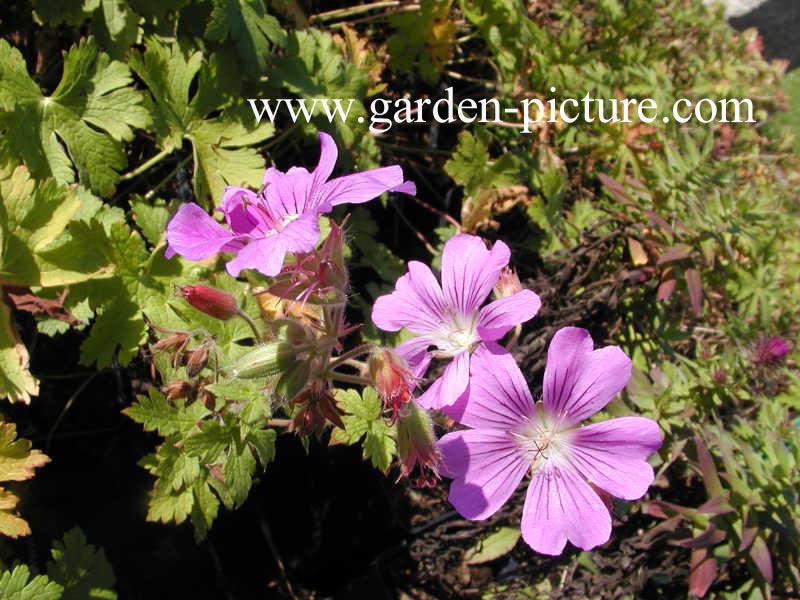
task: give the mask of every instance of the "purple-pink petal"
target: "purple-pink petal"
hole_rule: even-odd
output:
[[[442,375],[432,383],[424,393],[418,398],[417,403],[424,408],[442,410],[448,415],[450,408],[459,404],[469,385],[470,355],[468,351],[463,351],[456,354],[446,367]]]
[[[534,402],[524,378],[514,359],[505,348],[493,342],[479,345],[470,360],[470,376],[468,396],[448,410],[448,416],[465,425],[483,430],[494,429],[512,431],[535,416]]]
[[[481,309],[479,313],[477,331],[480,338],[485,341],[492,341],[500,339],[513,327],[530,319],[536,315],[541,306],[541,301],[538,295],[530,290],[521,290],[511,296],[497,299]]]
[[[421,334],[439,331],[443,327],[444,301],[440,286],[429,267],[417,261],[409,261],[408,272],[397,280],[395,292],[379,297],[373,306],[372,319],[377,327],[386,331],[397,331],[405,327],[411,332]]]
[[[560,555],[568,541],[585,551],[608,542],[611,531],[611,520],[609,512],[601,499],[576,470],[567,462],[557,462],[552,458],[545,462],[535,471],[528,489],[524,506],[521,527],[523,539],[537,552],[550,555]]]
[[[167,226],[166,237],[169,245],[165,254],[168,258],[177,253],[187,259],[196,261],[203,260],[223,250],[233,250],[239,247],[233,234],[227,230],[212,218],[199,206],[193,203],[189,203],[181,206]]]
[[[449,501],[461,515],[468,519],[481,520],[493,515],[510,497],[518,486],[530,466],[509,433],[500,431],[465,430],[447,434],[439,440],[439,448],[441,452],[443,465],[443,474],[454,479],[450,487]]]
[[[496,241],[490,252],[481,238],[467,234],[459,234],[448,240],[443,249],[441,267],[443,292],[448,305],[459,310],[465,315],[473,313],[483,303],[495,284],[501,271],[508,263],[510,256],[510,249],[501,241]]]
[[[323,187],[333,172],[338,156],[338,149],[334,140],[329,134],[322,132],[318,132],[320,144],[320,157],[317,165],[312,174],[313,178],[312,185],[313,193],[323,195]]]
[[[584,329],[575,327],[565,327],[556,332],[548,350],[543,389],[543,404],[546,411],[562,428],[580,422],[602,409],[628,382],[631,372],[631,361],[622,350],[613,345],[592,351],[593,343],[589,332]]]
[[[576,429],[572,434],[569,444],[569,458],[582,475],[595,485],[616,497],[632,500],[639,499],[644,495],[654,479],[653,469],[645,460],[661,447],[662,440],[659,426],[655,421],[641,417],[631,416],[612,419]]]
[[[319,213],[326,212],[321,210],[317,211],[311,200],[312,191],[313,175],[304,168],[300,167],[292,167],[285,173],[275,170],[271,177],[269,182],[262,195],[261,206],[269,213],[272,227],[277,229],[281,224],[284,217],[302,214],[308,211]]]
[[[273,276],[279,273],[285,257],[286,249],[283,239],[277,234],[260,239],[253,240],[238,252],[236,256],[225,265],[229,274],[235,277],[244,269],[254,269],[268,276]]]
[[[305,213],[290,222],[279,232],[273,235],[276,237],[280,237],[286,250],[292,252],[310,252],[315,248],[320,236],[319,219],[315,213]]]
[[[322,194],[326,200],[332,206],[349,203],[358,204],[371,200],[383,193],[391,191],[400,192],[412,195],[416,195],[416,188],[413,182],[403,180],[403,175],[401,167],[394,165],[348,175],[331,180],[324,184]]]
[[[256,207],[258,200],[257,195],[250,190],[234,186],[226,186],[219,209],[224,215],[229,227],[234,234],[242,236],[251,236],[255,230],[268,228],[261,214]]]
[[[395,352],[405,359],[412,374],[415,378],[419,378],[423,377],[432,359],[432,354],[427,350],[433,343],[424,335],[409,339],[399,345],[395,348]]]

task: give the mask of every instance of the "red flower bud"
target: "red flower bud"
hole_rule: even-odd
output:
[[[187,302],[195,308],[212,317],[222,320],[228,320],[238,313],[238,304],[235,298],[227,292],[213,288],[201,285],[195,285],[193,286],[183,286],[178,288],[180,293]]]

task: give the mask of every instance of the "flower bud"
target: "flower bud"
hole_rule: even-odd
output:
[[[291,345],[282,341],[263,344],[256,347],[243,355],[229,367],[230,372],[233,377],[248,378],[254,378],[271,377],[287,369],[295,363],[296,355]]]
[[[299,361],[295,360],[283,373],[276,383],[273,391],[277,397],[279,402],[286,402],[291,400],[300,393],[309,381],[311,374],[311,365],[309,360],[303,360]]]
[[[179,292],[186,301],[195,308],[212,317],[222,320],[228,320],[238,313],[238,304],[236,300],[230,293],[213,288],[201,285],[195,285],[193,286],[183,286],[178,288]]]
[[[392,412],[394,421],[411,398],[411,392],[414,386],[413,377],[408,368],[406,361],[393,350],[385,348],[377,351],[371,355],[368,361],[368,370],[374,386],[383,400],[384,408]]]
[[[338,291],[342,294],[346,293],[349,283],[349,275],[344,256],[345,243],[344,238],[344,224],[340,225],[331,220],[331,230],[321,246],[320,251],[320,270],[319,277],[323,287],[328,287]]]
[[[494,287],[494,293],[497,298],[502,298],[512,296],[523,289],[522,285],[516,272],[512,267],[505,267],[501,272]]]
[[[405,415],[401,415],[397,423],[397,446],[401,472],[399,479],[407,476],[416,487],[433,487],[439,479],[439,466],[441,462],[441,458],[433,431],[432,423],[428,414],[413,401],[409,401]]]

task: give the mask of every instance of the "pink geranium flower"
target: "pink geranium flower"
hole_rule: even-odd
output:
[[[498,340],[516,325],[532,318],[539,310],[541,303],[538,295],[529,290],[522,290],[481,307],[509,261],[510,251],[504,243],[498,240],[489,251],[479,237],[461,233],[448,240],[443,250],[441,265],[441,286],[428,266],[414,260],[408,263],[408,273],[399,278],[394,292],[378,298],[373,306],[372,319],[376,326],[387,331],[397,331],[403,328],[419,335],[397,346],[396,351],[405,358],[415,377],[423,377],[433,357],[452,359],[441,376],[417,400],[425,408],[448,409],[456,404],[469,388],[470,355],[482,342]]]
[[[549,348],[545,372],[542,403],[535,405],[526,383],[513,358],[494,343],[478,349],[472,359],[470,396],[453,418],[472,428],[447,434],[439,442],[444,468],[442,474],[453,478],[449,499],[458,512],[468,519],[482,520],[496,513],[518,487],[526,473],[531,473],[521,524],[523,538],[536,552],[559,555],[568,541],[584,551],[605,543],[611,535],[610,512],[593,486],[626,500],[642,498],[655,477],[646,459],[662,445],[658,424],[648,418],[623,417],[583,426],[579,423],[599,411],[626,385],[631,373],[631,361],[619,348],[611,346],[595,350],[588,331],[570,326],[557,331]]]
[[[320,132],[321,153],[317,167],[310,173],[303,167],[292,167],[285,173],[273,168],[266,169],[262,190],[258,193],[237,186],[227,186],[219,210],[224,214],[228,229],[208,215],[202,207],[192,203],[182,205],[167,227],[167,257],[178,254],[190,260],[203,260],[219,252],[233,252],[237,255],[226,264],[228,272],[235,277],[244,269],[254,269],[270,277],[279,273],[287,252],[310,252],[315,248],[320,236],[318,216],[341,204],[366,202],[387,191],[416,194],[413,182],[403,181],[402,169],[398,166],[384,167],[329,180],[338,155],[335,143],[328,134]]]

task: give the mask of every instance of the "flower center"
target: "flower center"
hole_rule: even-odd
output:
[[[299,214],[286,214],[283,218],[281,224],[281,230],[286,227],[292,222],[297,219],[302,215]]]
[[[568,431],[562,430],[554,423],[540,409],[537,419],[523,424],[511,434],[523,455],[531,464],[531,470],[534,471],[541,465],[543,461],[558,460],[564,457],[566,453],[566,448],[569,442],[570,435]]]
[[[446,321],[446,325],[441,331],[436,341],[436,345],[440,352],[438,353],[440,358],[449,358],[463,351],[471,351],[474,344],[479,341],[477,334],[477,315],[471,315],[467,316],[458,313],[450,315]]]

